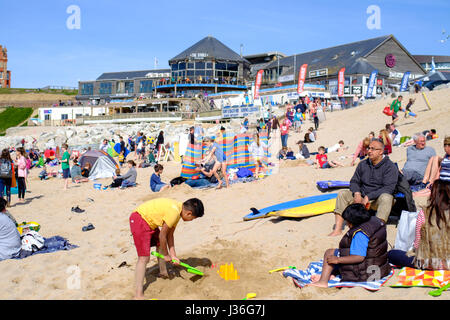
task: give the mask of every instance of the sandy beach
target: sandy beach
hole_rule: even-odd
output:
[[[40,233],[45,237],[62,236],[79,247],[69,251],[35,255],[22,260],[0,261],[0,299],[132,299],[134,295],[134,273],[137,256],[127,219],[133,210],[144,201],[158,197],[168,197],[183,201],[192,197],[201,198],[205,207],[205,216],[188,223],[180,221],[175,233],[175,243],[178,257],[183,261],[205,272],[205,277],[194,276],[183,269],[170,267],[176,276],[169,280],[157,278],[158,270],[156,258],[152,257],[147,272],[146,299],[243,299],[249,291],[257,293],[257,299],[329,299],[410,300],[421,299],[450,300],[450,292],[444,292],[438,299],[428,295],[429,288],[389,288],[396,282],[398,271],[378,292],[371,292],[362,288],[322,289],[311,287],[300,289],[293,285],[292,278],[284,278],[281,272],[269,274],[269,270],[285,266],[295,266],[299,269],[305,269],[310,262],[322,259],[325,249],[337,247],[341,237],[328,237],[334,223],[334,215],[330,213],[303,219],[270,218],[251,221],[241,220],[251,207],[259,208],[307,196],[320,194],[315,185],[317,180],[350,180],[356,167],[350,166],[351,156],[342,161],[346,167],[322,170],[286,162],[277,173],[255,182],[236,184],[227,189],[195,190],[184,184],[160,193],[152,193],[148,185],[153,168],[138,168],[137,187],[124,190],[95,190],[92,182],[69,186],[69,190],[63,191],[63,180],[55,178],[45,181],[38,180],[39,169],[31,170],[25,204],[17,204],[17,196],[13,195],[11,214],[19,221],[38,221],[41,225]],[[347,110],[326,113],[327,120],[320,124],[317,141],[307,146],[314,153],[320,145],[328,147],[342,139],[350,149],[342,153],[331,153],[328,158],[337,160],[343,155],[350,156],[360,141],[372,130],[377,134],[392,119],[381,113],[384,106],[391,102],[390,97]],[[440,138],[427,142],[439,155],[443,154],[442,139],[450,133],[450,88],[426,93],[433,109],[429,109],[419,94],[405,95],[404,101],[411,96],[418,98],[412,108],[418,118],[404,118],[401,112],[398,128],[402,135],[412,136],[416,132],[435,128]],[[226,281],[217,274],[217,265],[233,263],[240,277],[238,281]],[[162,178],[166,182],[180,175],[182,165],[167,161]],[[295,142],[303,138],[306,131],[313,123],[307,119],[300,133],[291,133],[287,144],[297,152]],[[406,158],[406,147],[394,147],[390,158],[402,168]],[[388,243],[393,247],[396,234],[396,225],[388,225]],[[82,227],[92,222],[96,229],[82,233]],[[71,208],[77,205],[86,211],[80,214],[71,212]],[[111,179],[104,179],[100,183],[109,184]],[[423,204],[423,199],[418,199],[417,206]],[[126,265],[118,268],[125,261]]]

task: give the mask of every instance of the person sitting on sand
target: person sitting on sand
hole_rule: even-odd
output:
[[[412,252],[407,252],[400,250],[392,250],[388,252],[388,258],[390,263],[400,267],[407,267],[426,270],[450,270],[450,173],[450,166],[445,170],[441,171],[440,179],[434,181],[431,191],[431,196],[425,211],[421,210],[418,215],[415,230],[416,235],[413,247]]]
[[[322,168],[320,169],[332,168],[340,166],[343,167],[343,164],[340,163],[336,161],[328,160],[328,158],[326,154],[325,153],[325,147],[321,146],[318,149],[318,153],[316,156],[316,168],[318,169]]]
[[[396,127],[395,124],[391,123],[392,124],[386,124],[385,128],[389,134],[389,138],[391,139],[392,143],[393,146],[397,146],[400,145],[400,140],[402,136],[399,131]]]
[[[317,138],[317,134],[316,133],[312,127],[310,127],[304,137],[304,143],[310,143],[315,142]]]
[[[137,251],[138,259],[135,272],[135,299],[144,299],[144,281],[147,265],[150,260],[150,252],[151,246],[156,246],[158,252],[164,256],[164,260],[158,258],[160,273],[160,277],[167,278],[169,277],[166,266],[166,262],[171,262],[176,265],[179,265],[180,261],[177,257],[174,242],[174,233],[180,218],[184,221],[189,222],[204,215],[204,207],[202,201],[196,198],[189,199],[183,203],[175,200],[164,198],[158,198],[146,202],[140,205],[129,217],[130,229],[133,236],[135,246]]]
[[[386,227],[385,223],[376,217],[372,217],[362,204],[357,203],[349,205],[343,212],[342,216],[349,228],[348,232],[344,235],[339,244],[339,249],[329,249],[325,251],[323,261],[322,274],[311,277],[312,282],[308,285],[327,288],[329,280],[334,276],[340,274],[342,281],[357,282],[364,282],[369,280],[373,275],[372,267],[377,271],[377,277],[382,278],[387,276],[391,270],[387,257],[387,251],[388,247]]]
[[[310,159],[310,153],[306,145],[307,144],[304,144],[303,140],[299,140],[297,143],[298,147],[299,147],[299,151],[295,156],[296,159],[299,160],[305,160],[307,165],[314,165],[315,161]]]
[[[161,177],[160,177],[162,173],[164,168],[161,164],[156,164],[154,167],[155,173],[152,174],[150,181],[150,187],[153,192],[158,192],[162,191],[171,187],[170,185],[161,181]]]
[[[77,183],[83,182],[87,182],[90,180],[87,178],[82,176],[81,172],[81,168],[79,164],[77,159],[74,159],[73,161],[73,165],[70,172],[70,175],[72,179],[72,182]]]
[[[365,159],[366,158],[368,154],[368,150],[370,143],[373,140],[368,137],[366,137],[359,143],[355,152],[353,155],[353,160],[352,158],[351,166],[354,166],[355,164],[356,159],[358,158],[361,160]]]
[[[115,177],[113,177],[113,182],[106,188],[117,188],[121,186],[123,179],[119,177],[121,172],[120,168],[117,168],[115,171]]]
[[[278,155],[278,159],[281,160],[286,160],[287,158],[287,154],[288,148],[286,147],[281,147],[283,148],[279,151]]]
[[[20,256],[21,248],[22,244],[20,234],[17,229],[16,224],[13,220],[7,213],[6,207],[7,203],[6,199],[0,198],[0,261],[8,259],[15,258]]]
[[[227,167],[223,165],[226,160],[222,147],[221,149],[218,144],[214,142],[214,138],[207,137],[203,139],[203,140],[208,148],[208,153],[204,160],[204,164],[210,162],[214,159],[215,163],[213,168],[211,172],[207,174],[208,177],[215,176],[219,184],[217,188],[218,189],[222,188],[222,181],[218,173],[218,170],[221,169],[226,185],[226,187],[229,187],[228,177],[227,179],[226,175],[226,171],[222,171]]]
[[[385,222],[387,222],[393,203],[393,196],[398,180],[399,171],[396,165],[390,160],[388,156],[383,155],[384,147],[382,140],[373,140],[370,144],[368,158],[360,162],[357,167],[353,176],[350,181],[350,189],[339,190],[336,202],[335,215],[335,227],[333,231],[329,236],[336,236],[341,234],[343,223],[342,213],[347,206],[353,203],[361,203],[368,208],[372,207],[377,210],[376,216]]]
[[[382,140],[385,147],[384,148],[384,154],[387,155],[391,154],[392,152],[392,143],[387,130],[383,129],[381,131],[380,129],[379,139],[381,139]]]
[[[135,186],[136,184],[137,172],[135,166],[136,168],[136,163],[132,160],[128,160],[127,163],[129,169],[126,174],[112,177],[116,179],[121,177],[122,181],[120,188],[123,189],[129,187]]]
[[[433,147],[426,147],[426,137],[421,133],[413,135],[413,139],[416,145],[408,147],[407,152],[407,159],[402,170],[401,171],[404,176],[411,186],[416,185],[420,185],[422,189],[426,186],[421,185],[424,178],[425,172],[429,161],[432,157],[437,155]]]

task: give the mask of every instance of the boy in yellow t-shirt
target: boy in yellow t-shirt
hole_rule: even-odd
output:
[[[176,256],[174,244],[174,232],[180,218],[184,221],[190,221],[203,216],[204,212],[203,202],[196,198],[191,198],[183,203],[172,199],[164,198],[158,198],[146,202],[140,205],[129,217],[130,226],[138,256],[138,261],[136,267],[136,299],[144,299],[143,286],[146,267],[150,259],[150,250],[151,246],[156,246],[158,252],[165,256],[164,260],[158,258],[160,270],[160,276],[164,278],[168,277],[166,266],[166,262],[170,262],[174,259],[174,264],[179,265],[179,260]]]

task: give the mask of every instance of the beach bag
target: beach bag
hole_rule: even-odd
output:
[[[388,116],[392,116],[394,112],[394,111],[390,109],[390,106],[386,106],[383,110],[384,111],[382,112]]]
[[[12,178],[12,166],[10,161],[5,159],[0,159],[0,178]]]
[[[401,214],[400,220],[398,225],[396,238],[394,248],[396,250],[401,250],[406,252],[412,249],[414,244],[415,238],[415,230],[418,213],[417,211],[411,212],[403,210]]]
[[[45,241],[43,237],[37,232],[32,230],[27,233],[21,237],[22,245],[21,249],[25,251],[34,252],[33,253],[43,248],[44,246]]]
[[[236,174],[238,178],[242,178],[254,176],[253,175],[252,171],[248,170],[250,169],[244,168],[239,168],[238,172]]]

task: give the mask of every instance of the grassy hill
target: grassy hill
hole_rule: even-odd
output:
[[[4,134],[8,128],[17,126],[26,120],[31,116],[33,112],[33,108],[21,108],[8,107],[4,111],[0,113],[0,134],[4,135]]]
[[[68,95],[66,96],[73,96],[77,95],[78,91],[78,90],[55,89],[36,89],[16,88],[0,88],[0,94],[16,94],[37,93],[58,94]]]

